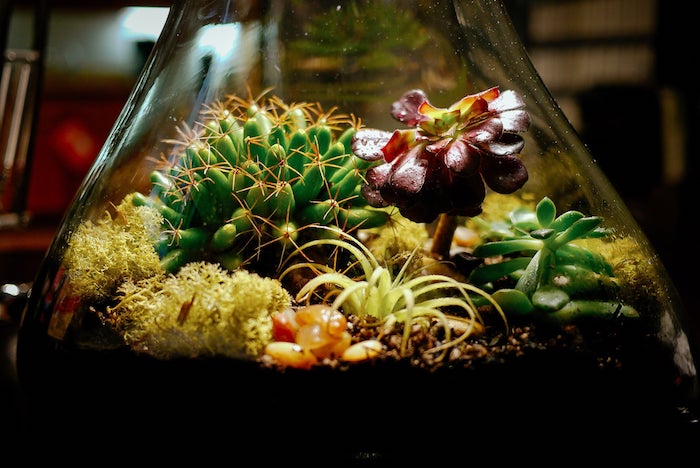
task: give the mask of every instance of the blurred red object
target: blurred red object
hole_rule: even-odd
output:
[[[34,163],[29,188],[28,209],[33,215],[46,216],[62,215],[68,207],[105,141],[124,104],[124,100],[117,98],[107,100],[79,99],[46,99],[40,109],[34,149]]]

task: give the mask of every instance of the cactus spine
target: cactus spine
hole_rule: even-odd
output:
[[[178,157],[166,167],[159,167],[151,175],[152,190],[149,198],[138,193],[134,203],[154,205],[164,216],[164,234],[157,247],[165,269],[174,273],[185,262],[197,259],[214,260],[231,269],[263,257],[269,259],[269,251],[278,257],[285,255],[285,250],[295,248],[304,228],[315,224],[336,226],[347,232],[381,226],[390,219],[387,211],[370,207],[360,193],[364,172],[372,165],[352,155],[350,142],[358,125],[352,116],[324,113],[319,104],[305,103],[290,105],[274,96],[259,100],[231,97],[204,112],[200,127],[177,148]]]

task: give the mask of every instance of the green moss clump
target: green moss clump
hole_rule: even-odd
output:
[[[244,270],[228,271],[213,263],[203,262],[194,262],[185,265],[175,274],[162,275],[135,282],[127,282],[120,287],[118,293],[120,301],[115,307],[108,309],[107,316],[126,341],[134,350],[144,352],[162,359],[181,357],[219,356],[233,357],[258,356],[272,339],[272,326],[271,313],[291,307],[291,298],[279,281]]]
[[[367,232],[368,237],[366,243],[374,257],[391,269],[396,273],[408,261],[412,262],[407,268],[408,273],[421,269],[424,265],[422,251],[429,237],[425,224],[415,223],[398,215],[393,215],[394,221]]]
[[[374,235],[367,242],[370,249],[376,258],[387,260],[405,252],[411,252],[418,247],[424,247],[425,244],[429,237],[425,224],[415,223],[398,215],[394,215],[395,220],[386,225],[374,229],[367,233]]]
[[[82,223],[71,237],[64,257],[64,261],[72,295],[91,300],[101,300],[111,298],[119,285],[128,280],[136,281],[163,273],[159,257],[154,248],[154,244],[161,232],[162,215],[154,208],[133,205],[130,194],[116,208],[114,217],[106,211],[103,218],[94,223],[88,220]]]

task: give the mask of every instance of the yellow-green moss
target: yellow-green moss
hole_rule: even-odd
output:
[[[129,195],[117,206],[114,218],[109,212],[105,212],[103,218],[94,223],[88,220],[80,224],[70,239],[64,258],[64,263],[71,290],[71,294],[93,300],[101,300],[111,297],[122,282],[129,280],[137,281],[161,273],[160,260],[154,248],[154,244],[160,232],[162,217],[156,209],[143,206],[134,206]]]
[[[575,243],[601,255],[612,265],[614,275],[621,285],[620,298],[640,308],[649,306],[652,298],[656,301],[661,300],[666,293],[664,288],[660,283],[657,270],[650,267],[650,253],[641,246],[635,239],[628,237],[616,238],[610,241],[599,239],[589,239],[579,240]]]
[[[501,194],[494,192],[489,192],[486,196],[482,205],[482,212],[478,217],[488,222],[501,221],[509,219],[509,213],[518,208],[527,208],[534,210],[536,205],[535,198],[532,194],[526,193],[522,193],[517,195],[513,194]],[[467,224],[468,226],[472,218],[467,218]]]
[[[412,265],[408,267],[408,271],[415,271],[423,266],[422,249],[428,239],[429,235],[425,225],[408,220],[398,215],[394,215],[393,221],[384,226],[372,230],[374,235],[367,240],[367,246],[378,261],[389,266],[400,268],[407,260],[411,259]]]
[[[233,357],[258,356],[272,339],[271,313],[291,307],[291,298],[279,281],[242,270],[228,272],[215,263],[195,262],[186,265],[175,275],[162,275],[136,282],[127,282],[119,288],[119,303],[108,311],[109,319],[123,336],[127,344],[135,349],[163,359],[178,357],[221,356]]]

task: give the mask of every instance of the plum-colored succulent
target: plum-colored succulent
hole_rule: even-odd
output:
[[[511,90],[500,92],[497,86],[482,92],[466,96],[448,108],[437,108],[430,104],[423,90],[410,90],[393,104],[391,113],[394,118],[412,128],[395,130],[391,132],[368,128],[358,130],[352,141],[352,150],[357,157],[369,161],[385,161],[366,172],[366,182],[362,188],[363,195],[371,206],[378,207],[393,205],[399,208],[402,215],[416,222],[431,222],[441,214],[472,216],[478,215],[488,187],[497,193],[511,193],[522,187],[528,178],[528,172],[518,155],[524,146],[524,140],[518,133],[528,130],[530,117],[520,96]]]

